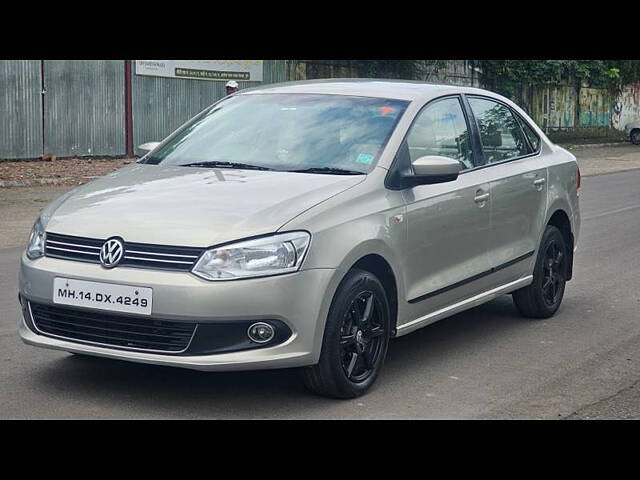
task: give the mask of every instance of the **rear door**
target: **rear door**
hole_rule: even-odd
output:
[[[497,273],[493,276],[498,285],[519,278],[530,271],[546,209],[547,171],[542,165],[539,153],[540,141],[522,119],[505,104],[487,97],[466,96],[476,121],[482,148],[481,164],[490,181],[491,199],[491,229],[488,252],[491,267]]]

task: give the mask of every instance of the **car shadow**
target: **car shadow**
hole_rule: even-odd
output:
[[[432,361],[443,361],[447,355],[459,351],[468,350],[469,345],[485,345],[498,335],[502,336],[512,329],[527,328],[528,321],[520,316],[512,301],[510,296],[505,295],[479,306],[436,322],[404,336],[394,339],[390,344],[385,369],[389,373],[401,373],[404,368],[411,368],[412,364],[427,364]]]
[[[311,418],[338,408],[345,403],[310,395],[303,387],[300,369],[290,369],[243,372],[203,372],[78,355],[66,355],[46,364],[34,372],[34,381],[49,395],[71,397],[83,409],[73,416],[133,418]],[[514,329],[528,328],[530,324],[519,316],[509,297],[505,296],[493,301],[423,328],[409,335],[391,341],[386,363],[381,380],[366,397],[374,398],[385,395],[384,380],[397,380],[421,370],[428,370],[431,362],[446,362],[447,355]],[[52,410],[51,415],[58,416],[57,411]]]

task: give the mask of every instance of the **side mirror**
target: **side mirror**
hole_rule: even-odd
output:
[[[148,152],[153,150],[159,146],[161,142],[148,142],[138,146],[138,150],[139,149],[143,151]]]
[[[410,179],[413,185],[431,184],[447,182],[455,180],[458,176],[461,169],[461,165],[459,161],[448,157],[438,156],[424,156],[417,159],[412,163],[414,174]]]

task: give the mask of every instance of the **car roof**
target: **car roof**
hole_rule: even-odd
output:
[[[438,84],[417,81],[403,80],[371,79],[330,79],[328,80],[312,80],[263,85],[238,92],[239,95],[248,94],[273,93],[293,93],[326,94],[360,96],[406,100],[410,101],[417,100],[423,100],[433,97],[455,93],[473,93],[501,97],[497,94],[482,89],[470,87]]]

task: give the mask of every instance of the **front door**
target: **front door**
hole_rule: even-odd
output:
[[[422,185],[407,189],[403,193],[406,204],[407,245],[404,251],[404,270],[407,301],[412,305],[411,310],[415,316],[432,311],[440,307],[471,296],[482,291],[483,276],[490,268],[487,252],[490,232],[491,195],[489,182],[484,181],[481,171],[472,171],[475,159],[471,145],[469,126],[459,96],[452,96],[431,102],[420,112],[410,130],[403,148],[411,162],[424,155],[437,155],[449,157],[460,161],[463,170],[455,181],[431,185]]]

